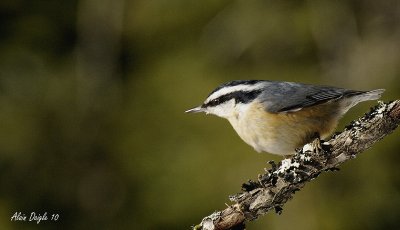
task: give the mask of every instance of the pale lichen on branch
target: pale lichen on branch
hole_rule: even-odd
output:
[[[230,200],[235,203],[224,210],[215,212],[204,218],[200,224],[195,226],[194,229],[212,230],[235,229],[244,229],[244,223],[255,219],[271,210],[281,214],[283,205],[292,197],[294,193],[304,187],[306,183],[316,178],[321,172],[337,170],[338,165],[344,162],[355,157],[356,155],[369,148],[376,142],[392,132],[396,129],[400,122],[400,100],[389,103],[380,102],[377,106],[360,118],[352,122],[346,127],[344,131],[335,135],[328,141],[322,142],[318,139],[298,150],[294,156],[288,159],[283,160],[277,164],[274,162],[270,161],[271,168],[265,170],[266,172],[258,176],[257,181],[250,180],[246,183],[242,185],[242,192],[235,195],[230,196]]]

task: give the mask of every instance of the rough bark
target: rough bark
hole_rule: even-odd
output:
[[[271,168],[267,170],[264,174],[259,175],[257,181],[250,180],[241,186],[243,191],[235,195],[230,196],[230,200],[235,203],[224,210],[215,212],[202,220],[200,224],[195,226],[194,229],[213,230],[238,229],[245,229],[244,223],[255,219],[271,210],[280,213],[284,204],[291,199],[294,193],[304,187],[306,183],[314,179],[323,172],[337,169],[338,166],[349,159],[353,159],[358,154],[369,148],[375,143],[394,131],[398,126],[400,122],[400,100],[385,104],[381,102],[362,117],[348,125],[343,132],[335,135],[328,141],[321,142],[317,139],[312,143],[306,145],[301,149],[291,158],[283,160],[277,164],[271,161]]]

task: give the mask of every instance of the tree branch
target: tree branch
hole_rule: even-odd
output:
[[[362,117],[348,125],[343,132],[335,135],[329,140],[321,143],[318,139],[312,143],[306,145],[295,154],[292,158],[283,160],[276,165],[273,161],[269,162],[272,167],[263,174],[259,175],[257,181],[250,180],[246,183],[242,185],[242,192],[232,196],[230,196],[230,200],[236,203],[222,211],[218,211],[204,218],[199,225],[195,226],[194,229],[213,230],[238,229],[244,229],[244,223],[255,219],[271,210],[280,214],[283,206],[287,201],[291,199],[294,193],[304,187],[306,183],[316,178],[321,172],[335,170],[339,165],[348,160],[354,158],[358,154],[369,148],[376,142],[380,140],[385,136],[393,132],[398,126],[400,122],[400,100],[385,104],[381,102],[369,112]]]

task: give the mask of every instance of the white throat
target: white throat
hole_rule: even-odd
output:
[[[234,99],[232,99],[230,100],[225,102],[225,103],[212,107],[208,107],[206,112],[220,117],[228,119],[236,113],[237,108],[236,108],[237,106]]]

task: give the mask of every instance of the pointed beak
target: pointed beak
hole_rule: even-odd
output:
[[[194,113],[205,112],[206,110],[200,106],[193,108],[186,111],[184,112],[187,113]]]

